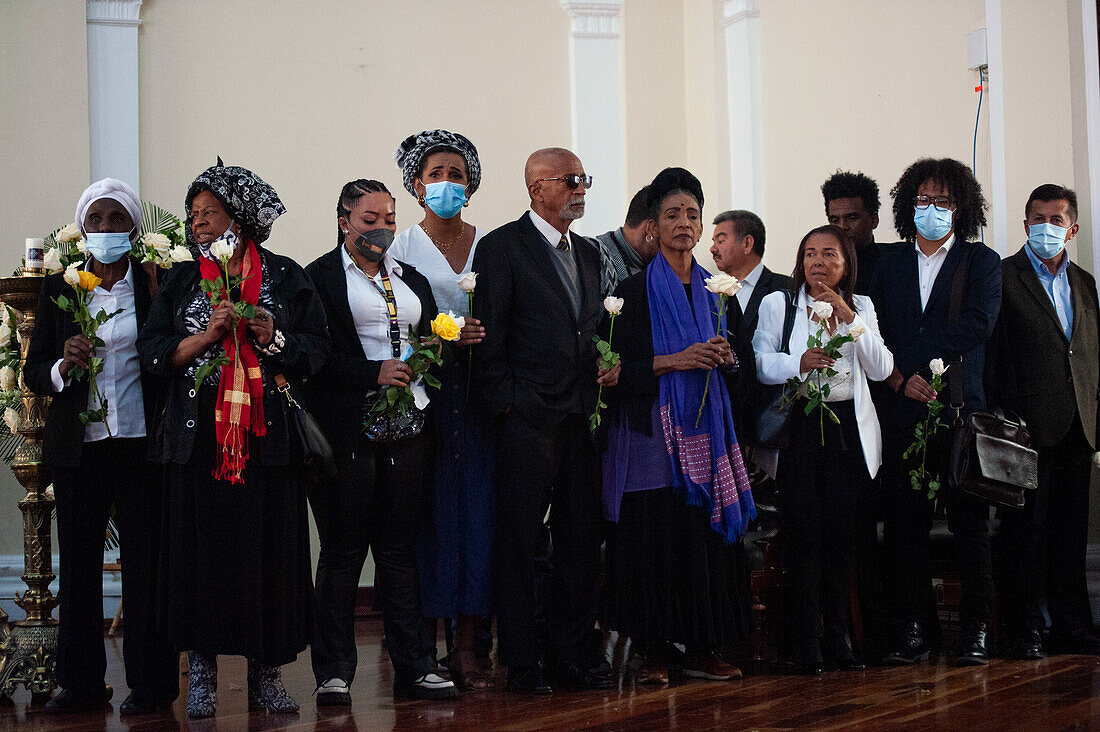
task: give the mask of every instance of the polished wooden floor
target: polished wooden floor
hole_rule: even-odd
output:
[[[115,708],[98,714],[48,715],[21,690],[10,705],[0,707],[0,728],[26,730],[151,730],[174,729],[227,730],[319,729],[332,730],[373,730],[417,728],[488,730],[628,729],[632,730],[835,729],[1037,730],[1100,727],[1100,658],[1065,656],[1029,663],[997,660],[981,670],[957,668],[945,661],[904,669],[876,669],[854,674],[831,673],[819,678],[772,675],[751,676],[739,682],[691,682],[660,689],[635,689],[628,679],[610,692],[556,692],[548,697],[535,698],[496,691],[465,695],[448,702],[393,702],[389,662],[379,647],[381,628],[378,619],[361,620],[357,632],[360,663],[351,711],[319,710],[312,701],[313,681],[307,653],[284,671],[288,689],[303,707],[299,716],[247,712],[243,659],[221,657],[218,717],[189,724],[182,697],[167,715],[120,719],[116,707],[126,693],[119,643],[108,639],[108,681],[116,688]],[[186,678],[180,679],[186,695]]]

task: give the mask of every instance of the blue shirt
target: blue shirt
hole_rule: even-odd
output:
[[[1029,245],[1025,245],[1025,250],[1043,288],[1053,305],[1067,341],[1071,339],[1073,316],[1073,310],[1071,292],[1067,271],[1069,260],[1068,252],[1063,259],[1055,274],[1051,274],[1044,263],[1035,254]]]

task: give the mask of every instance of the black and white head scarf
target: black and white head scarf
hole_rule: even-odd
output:
[[[403,175],[403,185],[412,196],[417,196],[414,186],[415,181],[423,160],[429,152],[439,152],[441,148],[448,148],[460,154],[466,162],[468,183],[468,195],[472,195],[479,186],[481,178],[481,168],[476,147],[463,135],[440,129],[436,129],[409,136],[400,145],[394,155],[395,160]]]
[[[287,210],[272,187],[249,170],[238,166],[225,166],[219,157],[216,165],[204,170],[190,185],[186,196],[185,205],[187,214],[186,229],[187,242],[194,249],[198,248],[191,231],[191,204],[196,195],[208,189],[222,204],[233,221],[240,225],[244,236],[260,244],[269,238],[274,221]]]

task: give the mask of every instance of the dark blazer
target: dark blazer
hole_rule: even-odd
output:
[[[363,406],[369,391],[379,388],[378,379],[382,361],[367,359],[357,334],[348,298],[346,274],[339,245],[308,265],[305,270],[320,295],[332,340],[332,348],[321,370],[306,385],[307,401],[313,414],[328,437],[335,451],[344,453],[353,451],[360,443],[363,421]],[[437,315],[437,308],[428,280],[409,264],[398,262],[403,270],[400,279],[420,298],[421,316],[416,329],[419,334],[431,334],[431,320]]]
[[[50,373],[55,362],[63,357],[64,342],[80,332],[72,314],[59,309],[53,299],[63,294],[71,299],[73,292],[71,286],[64,282],[62,272],[44,277],[36,310],[35,331],[29,346],[23,377],[28,387],[37,394],[52,397],[45,424],[43,439],[43,459],[50,467],[71,468],[80,466],[85,430],[77,415],[88,408],[89,382],[87,378],[72,381],[59,393],[54,393]],[[150,277],[140,262],[131,257],[137,326],[139,333],[147,319],[151,304]],[[141,373],[141,383],[148,435],[152,434],[159,393],[163,383],[144,368]]]
[[[906,380],[916,372],[930,379],[928,366],[931,359],[940,358],[949,363],[961,359],[961,364],[949,367],[962,371],[964,415],[985,408],[983,381],[986,343],[990,337],[1000,308],[1002,283],[1000,258],[993,250],[978,242],[961,242],[957,240],[949,251],[933,285],[926,308],[921,312],[917,253],[912,243],[883,255],[876,265],[869,292],[875,306],[881,332],[886,345],[894,355],[895,366]],[[909,430],[927,414],[926,405],[904,396],[904,385],[896,394],[890,389],[879,390],[883,404],[876,404],[884,430]],[[947,324],[952,276],[968,248],[972,249],[962,311],[957,323]]]
[[[1040,281],[1025,250],[1021,249],[1003,261],[1003,293],[1000,315],[987,348],[986,389],[989,406],[1006,408],[1023,417],[1029,428],[1034,447],[1054,446],[1064,439],[1077,413],[1089,445],[1096,450],[1097,402],[1100,392],[1100,321],[1096,284],[1093,276],[1071,261],[1067,269],[1073,308],[1071,338],[1067,341],[1053,306]]]
[[[743,324],[750,340],[755,332],[758,320],[760,302],[766,295],[778,290],[790,289],[791,284],[789,276],[778,274],[764,267],[744,309],[743,316]],[[736,298],[731,299],[736,303]]]
[[[571,234],[581,285],[582,302],[579,317],[575,316],[545,240],[526,214],[490,232],[478,244],[473,269],[479,273],[473,312],[481,320],[487,335],[473,351],[475,380],[492,416],[500,415],[512,405],[533,422],[572,412],[590,414],[595,407],[596,351],[593,341],[603,313],[600,285],[600,259],[597,250],[581,236]]]
[[[324,310],[316,292],[300,266],[291,259],[258,246],[259,255],[264,259],[274,303],[275,328],[284,335],[285,343],[278,354],[269,356],[256,352],[265,375],[263,405],[267,433],[260,441],[259,458],[263,466],[290,466],[292,459],[286,399],[276,388],[272,375],[281,371],[295,391],[321,367],[328,353],[330,345]],[[151,307],[147,322],[139,334],[137,343],[143,366],[152,373],[170,380],[152,438],[151,453],[155,462],[185,464],[191,459],[197,419],[213,419],[212,413],[199,416],[199,400],[192,378],[185,374],[185,367],[173,368],[170,359],[180,342],[191,335],[182,319],[182,307],[198,294],[201,277],[198,262],[179,263],[171,269]],[[249,459],[257,457],[254,451]]]
[[[627,414],[629,427],[636,432],[649,435],[651,430],[651,412],[654,400],[658,395],[658,380],[653,371],[652,325],[646,279],[646,269],[619,283],[615,294],[627,303],[616,320],[612,343],[613,350],[621,355],[622,369],[617,387],[603,391],[610,410],[602,424],[611,425],[617,422],[616,412],[620,410]],[[730,393],[735,426],[740,440],[745,400],[757,384],[755,361],[750,335],[745,326],[745,318],[737,307],[728,307],[727,324],[731,346],[737,358],[738,366],[720,369]],[[605,316],[601,337],[607,338],[611,318]]]

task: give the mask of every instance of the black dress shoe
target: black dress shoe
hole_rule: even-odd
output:
[[[505,686],[506,690],[511,692],[543,695],[552,693],[552,689],[546,679],[541,667],[537,665],[526,667],[508,667]]]
[[[850,651],[846,654],[839,654],[831,658],[826,665],[826,669],[846,672],[856,672],[866,670],[866,666]]]
[[[132,716],[156,713],[170,709],[174,700],[166,699],[157,699],[148,697],[137,692],[131,692],[119,707],[120,716]]]
[[[793,668],[795,675],[812,676],[819,676],[825,674],[825,667],[823,661],[816,661],[807,663],[796,663]]]
[[[1012,645],[1011,653],[1013,658],[1020,660],[1029,661],[1041,660],[1047,657],[1043,650],[1040,632],[1032,630],[1016,640]]]
[[[598,666],[591,668],[577,662],[554,663],[551,670],[554,677],[567,685],[580,689],[607,689],[613,686],[609,673],[605,672],[604,667]]]
[[[919,623],[913,622],[908,625],[900,642],[883,657],[882,664],[886,666],[895,666],[910,665],[919,661],[923,661],[929,659],[929,651],[922,628]]]
[[[965,626],[962,649],[955,662],[959,666],[975,666],[986,665],[989,660],[986,644],[986,637],[988,627],[986,623],[977,621],[968,621]]]
[[[45,706],[46,711],[50,713],[61,713],[98,710],[104,708],[113,695],[113,688],[105,684],[103,691],[92,691],[80,690],[73,688],[63,689],[56,694]]]
[[[1089,630],[1085,628],[1078,628],[1069,633],[1059,632],[1053,629],[1051,633],[1049,647],[1052,654],[1100,655],[1100,639]]]

